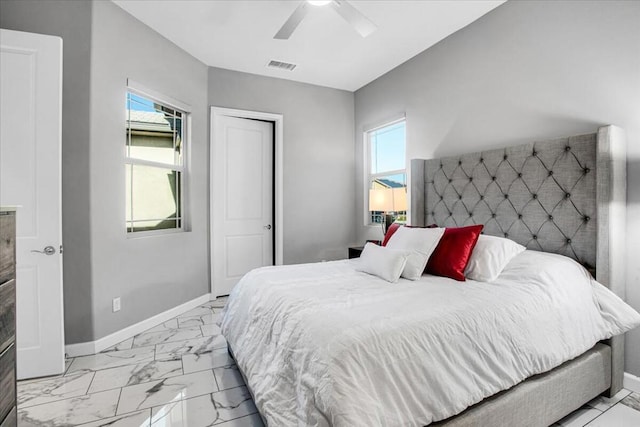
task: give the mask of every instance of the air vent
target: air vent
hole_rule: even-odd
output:
[[[273,68],[275,68],[289,71],[293,71],[296,67],[298,65],[289,63],[274,60],[270,60],[270,61],[267,66]]]

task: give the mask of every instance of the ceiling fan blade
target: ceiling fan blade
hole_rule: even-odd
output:
[[[284,40],[288,39],[297,27],[307,14],[309,5],[306,1],[302,1],[283,25],[273,38],[278,39]]]
[[[331,3],[331,7],[357,31],[362,37],[366,37],[377,29],[377,26],[345,0],[335,0]]]

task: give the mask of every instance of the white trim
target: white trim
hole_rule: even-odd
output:
[[[370,162],[370,153],[369,130],[364,130],[362,134],[363,142],[363,184],[362,201],[363,203],[362,208],[364,227],[377,227],[377,224],[372,224],[370,220],[370,213],[368,209],[369,205],[369,179],[371,167]]]
[[[131,212],[125,212],[125,224],[124,232],[127,239],[142,237],[148,237],[169,234],[175,232],[190,232],[190,211],[189,198],[190,193],[188,188],[189,176],[190,154],[192,141],[191,132],[191,107],[187,104],[148,88],[130,79],[127,79],[127,109],[129,98],[129,92],[137,94],[151,99],[183,113],[182,140],[182,164],[171,164],[130,157],[130,149],[131,139],[129,118],[127,115],[127,136],[124,162],[125,168],[131,166],[133,172],[133,166],[140,165],[169,170],[181,174],[180,184],[177,189],[180,206],[175,208],[181,212],[181,216],[175,219],[180,223],[179,227],[155,230],[141,231],[129,231],[129,221],[126,221],[126,217]],[[133,210],[133,192],[131,192],[131,207]],[[152,221],[157,219],[146,219],[143,221]],[[126,185],[132,185],[131,181]],[[130,179],[133,180],[133,174]]]
[[[154,100],[159,102],[183,111],[183,112],[190,113],[192,112],[192,107],[188,104],[176,99],[162,93],[149,88],[133,80],[128,78],[127,81],[127,88],[131,91],[143,96],[152,98]]]
[[[406,122],[406,113],[405,112],[395,115],[391,116],[385,120],[378,122],[378,124],[372,125],[371,124],[363,126],[363,132],[365,133],[377,130],[381,128],[389,126],[404,120]]]
[[[624,373],[623,383],[623,387],[628,390],[638,393],[640,393],[640,377],[638,377],[634,375],[627,372]]]
[[[405,174],[405,183],[408,190],[409,180],[409,166],[410,162],[407,158],[407,135],[406,130],[407,122],[405,113],[402,113],[389,120],[377,125],[373,125],[365,126],[362,134],[363,140],[363,170],[364,174],[363,202],[363,212],[364,226],[371,229],[380,227],[380,224],[370,222],[371,216],[369,209],[369,191],[370,179],[377,176],[383,176],[397,174]],[[371,164],[370,160],[371,148],[370,134],[382,128],[392,126],[403,121],[405,125],[405,168],[400,170],[380,172],[375,174],[371,174]],[[409,223],[410,202],[409,194],[407,194],[407,223]]]
[[[212,106],[210,116],[210,188],[209,191],[211,197],[211,191],[213,187],[213,175],[211,171],[213,167],[212,148],[214,145],[214,133],[212,130],[217,116],[230,116],[232,117],[270,121],[274,123],[275,145],[274,160],[275,184],[274,204],[275,212],[275,265],[283,265],[283,247],[284,237],[283,228],[284,224],[283,181],[283,123],[284,119],[282,114],[270,113],[219,107]],[[210,197],[210,233],[213,233],[213,209],[211,206],[212,198]],[[213,270],[213,263],[211,263],[211,289],[212,295],[216,295],[213,286],[213,279],[215,276]],[[210,253],[213,253],[213,240],[210,234]]]
[[[160,168],[164,169],[177,171],[183,173],[184,171],[184,166],[182,165],[172,164],[146,160],[132,157],[125,157],[126,164],[130,164]]]
[[[135,239],[155,236],[175,234],[189,232],[184,227],[184,222],[184,218],[173,218],[182,221],[183,227],[177,228],[170,228],[154,230],[139,231],[133,232],[126,231],[126,239]],[[148,221],[152,221],[155,219],[151,219]]]
[[[95,354],[116,344],[128,339],[157,325],[167,321],[183,313],[201,305],[213,299],[210,293],[206,294],[177,306],[113,333],[94,341],[65,345],[65,351],[68,357],[74,357]]]
[[[91,341],[89,342],[80,343],[65,345],[64,349],[66,357],[75,357],[79,356],[92,355],[97,353],[96,348],[96,341]]]

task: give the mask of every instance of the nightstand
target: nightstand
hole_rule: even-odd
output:
[[[356,247],[349,247],[348,250],[348,258],[351,259],[355,258],[359,258],[364,247],[365,246],[358,246]]]

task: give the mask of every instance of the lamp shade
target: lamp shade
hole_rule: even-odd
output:
[[[393,211],[394,204],[393,203],[393,190],[390,188],[378,188],[374,189],[369,189],[369,211],[373,211],[386,212]]]
[[[393,193],[393,209],[391,210],[398,212],[407,210],[407,195],[406,187],[392,189]]]

